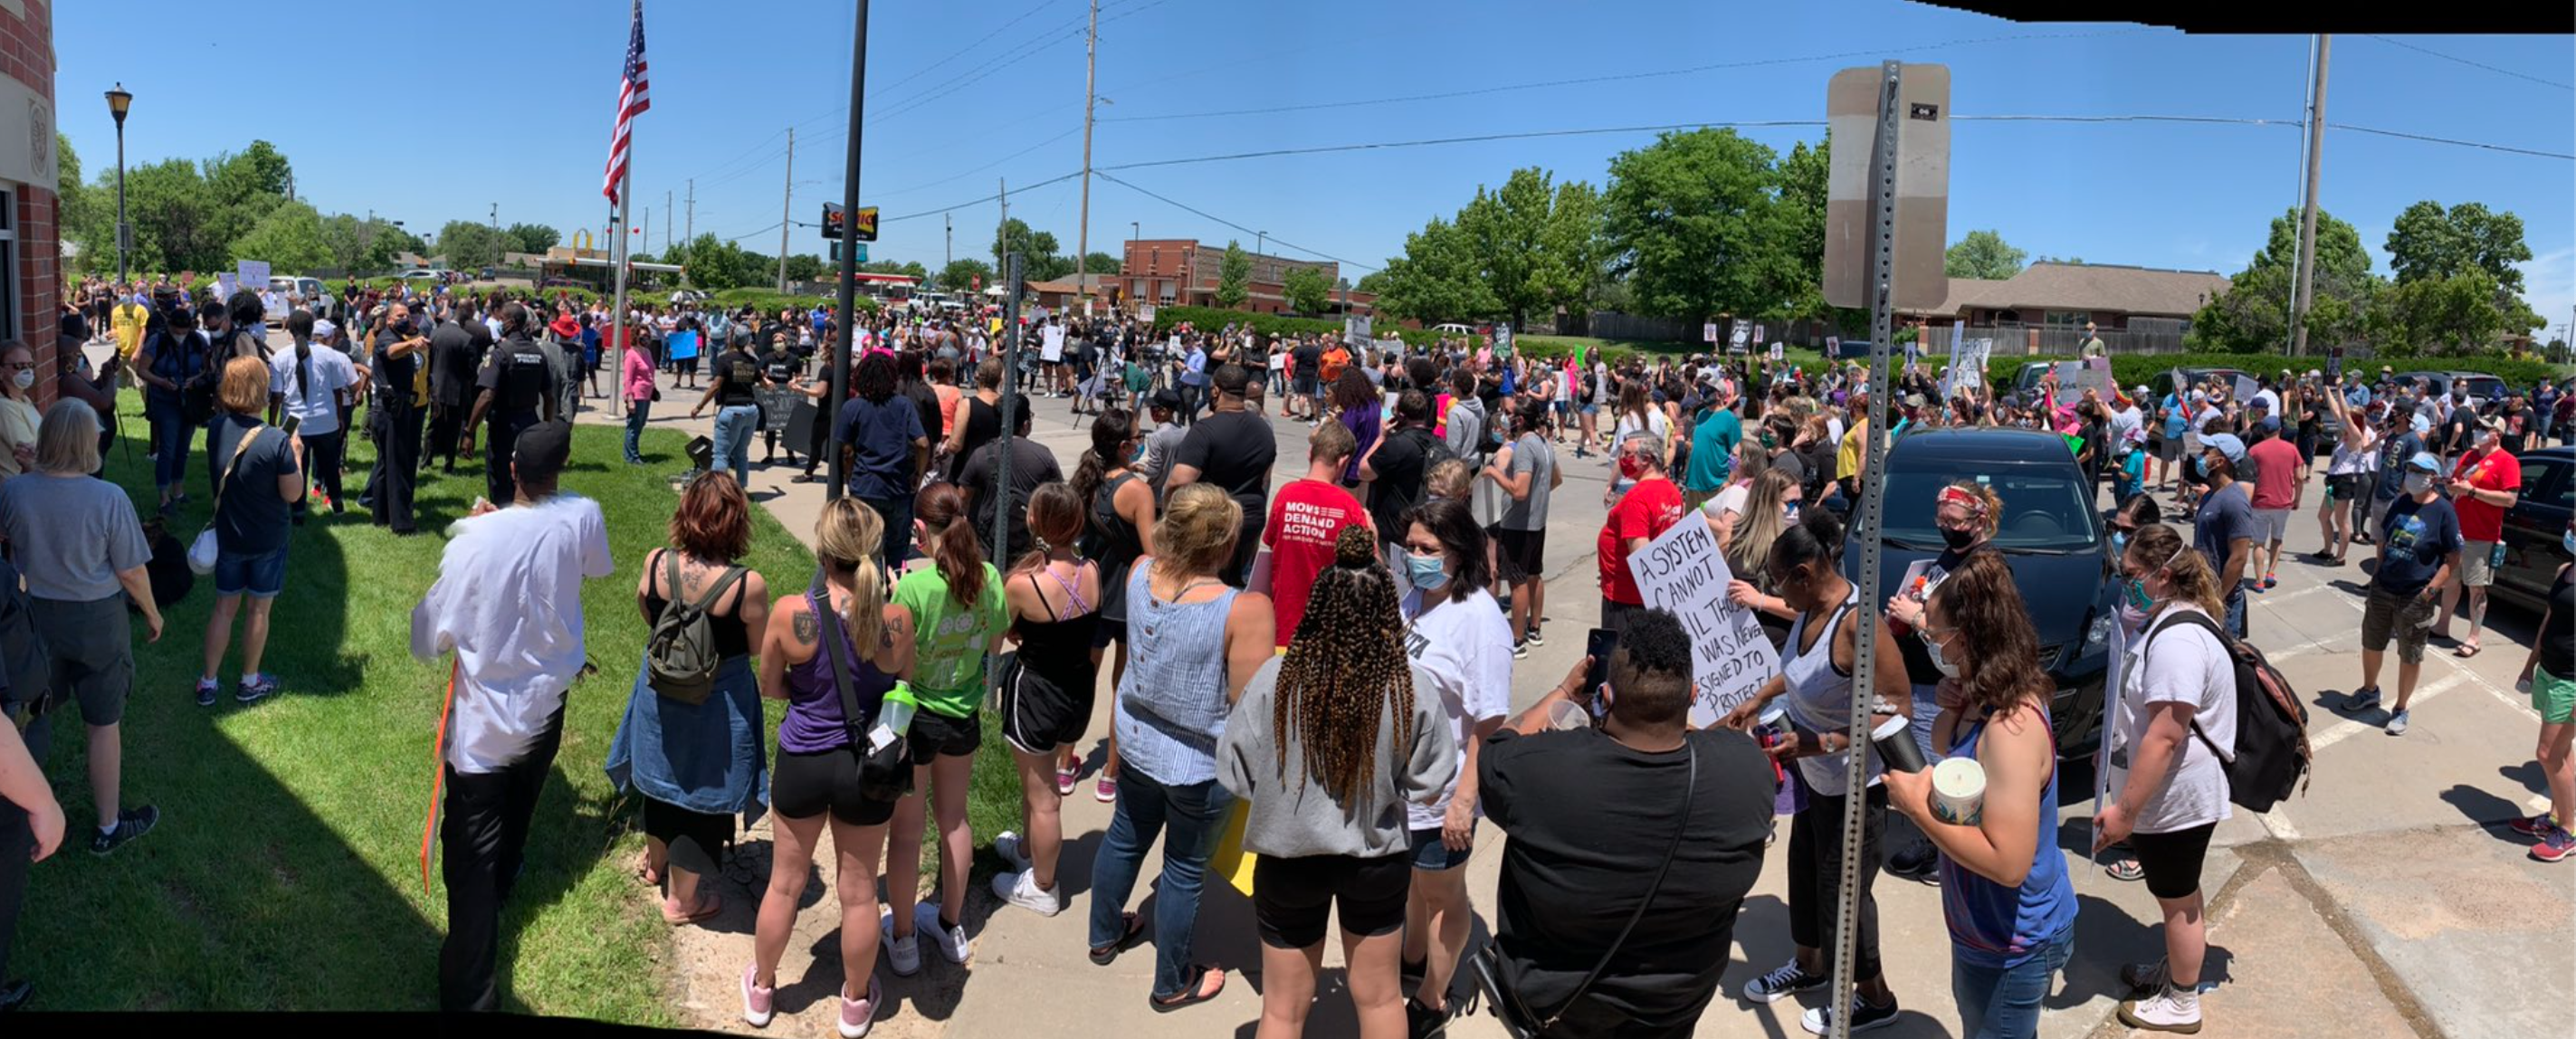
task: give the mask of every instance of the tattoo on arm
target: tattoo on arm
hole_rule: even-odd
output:
[[[817,644],[819,638],[819,622],[812,612],[804,612],[793,615],[793,634],[800,644],[809,646]]]

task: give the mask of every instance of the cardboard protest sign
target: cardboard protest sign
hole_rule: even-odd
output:
[[[242,260],[237,262],[236,281],[239,286],[255,291],[265,289],[269,286],[271,274],[271,265],[266,261]]]
[[[1049,325],[1042,329],[1041,359],[1048,363],[1062,362],[1064,353],[1064,331],[1062,326]]]
[[[1352,315],[1345,318],[1344,340],[1352,350],[1368,349],[1374,342],[1372,334],[1372,320],[1369,316]]]
[[[2260,390],[2259,383],[2251,377],[2242,375],[2233,377],[2233,399],[2239,402],[2251,400]]]
[[[1703,328],[1703,342],[1714,343],[1719,340],[1719,325],[1715,322],[1705,322]]]
[[[1944,400],[1959,396],[1965,390],[1982,385],[1986,365],[1992,349],[1992,339],[1979,338],[1964,341],[1954,345],[1951,363],[1943,387]]]
[[[1690,720],[1694,726],[1708,726],[1747,700],[1780,671],[1780,658],[1751,610],[1728,603],[1728,588],[1733,578],[1705,516],[1694,509],[1659,537],[1627,557],[1647,607],[1675,613],[1691,636],[1694,679]]]

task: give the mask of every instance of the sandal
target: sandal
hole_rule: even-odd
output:
[[[2478,642],[2473,640],[2460,643],[2453,651],[2453,656],[2464,659],[2472,658],[2478,655],[2482,648]]]
[[[637,878],[650,886],[658,888],[662,886],[666,878],[655,871],[650,864],[650,852],[646,851],[638,854],[633,871]]]
[[[664,916],[667,923],[673,927],[700,924],[719,915],[724,908],[723,899],[711,892],[701,892],[700,902],[694,910],[682,917],[674,918],[665,911]]]
[[[1122,913],[1125,930],[1123,936],[1111,945],[1091,947],[1088,951],[1089,960],[1096,965],[1107,966],[1122,952],[1137,945],[1145,930],[1145,923],[1135,912]]]
[[[2125,882],[2138,882],[2143,880],[2143,867],[2135,857],[2126,857],[2103,864],[2103,871],[2114,880]]]
[[[1192,967],[1193,973],[1185,993],[1169,1001],[1156,997],[1149,997],[1149,1003],[1157,1013],[1167,1013],[1190,1006],[1211,1001],[1221,994],[1224,988],[1225,973],[1222,969],[1209,965],[1202,964]],[[1217,983],[1213,989],[1204,989],[1204,982],[1213,976]]]

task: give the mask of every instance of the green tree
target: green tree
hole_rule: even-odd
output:
[[[1560,309],[1577,318],[1590,313],[1607,267],[1607,250],[1602,234],[1604,208],[1600,191],[1582,180],[1559,183],[1541,235],[1541,266],[1538,279],[1550,309]]]
[[[1782,292],[1804,278],[1803,265],[1793,252],[1798,225],[1779,200],[1773,150],[1727,128],[1661,134],[1655,144],[1615,156],[1610,163],[1611,183],[1604,197],[1605,222],[1616,273],[1628,277],[1637,303],[1648,313],[1693,319],[1724,313],[1754,314],[1778,310],[1791,302]]]
[[[2218,296],[2208,301],[2194,317],[2190,336],[2199,345],[2232,352],[2287,352],[2291,337],[2290,318],[2301,211],[2291,207],[2271,223],[2266,244]],[[2311,350],[2321,350],[2355,340],[2367,333],[2371,300],[2381,284],[2371,270],[2371,260],[2352,225],[2321,211],[2317,225],[2312,304],[2306,319]]]
[[[1122,261],[1118,257],[1103,251],[1093,251],[1086,256],[1082,265],[1083,273],[1102,274],[1118,274],[1122,272]]]
[[[1784,282],[1772,291],[1782,302],[1765,316],[1787,318],[1838,318],[1843,326],[1856,326],[1866,322],[1866,311],[1833,309],[1822,296],[1823,258],[1826,240],[1830,142],[1830,136],[1813,147],[1799,141],[1774,169],[1780,204],[1778,215],[1790,250]]]
[[[531,254],[542,254],[561,242],[561,235],[556,229],[548,225],[522,222],[511,225],[502,232],[509,251]]]
[[[117,260],[113,238],[114,200],[112,184],[104,199],[82,181],[80,161],[67,135],[57,132],[56,150],[58,170],[57,184],[59,233],[64,241],[76,243],[78,255],[72,259],[74,269],[81,272],[115,272]]]
[[[2027,253],[2023,250],[2009,246],[1995,230],[1972,230],[1960,241],[1951,245],[1945,255],[1944,272],[1947,277],[1998,280],[2009,278],[2021,270]]]
[[[2514,264],[2529,261],[2533,255],[2524,240],[2523,222],[2515,213],[2491,211],[2481,203],[2462,203],[2445,210],[2439,203],[2428,200],[2414,203],[2399,215],[2385,245],[2396,282],[2405,283],[2428,279],[2444,279],[2470,269],[2482,270],[2504,290],[2518,294],[2524,290],[2523,274]]]
[[[1456,225],[1481,265],[1481,276],[1488,293],[1516,328],[1526,327],[1528,313],[1546,303],[1550,284],[1542,244],[1549,218],[1553,192],[1548,173],[1533,167],[1514,170],[1500,189],[1490,191],[1480,185],[1474,198],[1456,214]]]
[[[210,194],[209,232],[227,245],[246,234],[285,200],[292,182],[292,169],[286,157],[267,141],[257,139],[241,153],[225,153],[204,162],[204,179]]]
[[[451,219],[437,233],[438,250],[450,268],[469,271],[499,263],[505,246],[503,236],[485,223]]]
[[[796,281],[809,281],[821,278],[825,268],[821,258],[813,254],[794,254],[787,257],[786,272],[789,279]]]
[[[1291,309],[1304,314],[1320,314],[1330,309],[1333,285],[1320,268],[1300,264],[1288,266],[1283,274],[1283,293]]]
[[[1059,249],[1058,241],[1051,232],[1034,231],[1021,219],[1011,218],[998,230],[992,252],[996,271],[1005,269],[1005,250],[1022,256],[1023,275],[1030,280],[1052,280],[1037,274],[1042,260],[1052,264]]]
[[[955,292],[975,291],[973,287],[980,278],[981,283],[989,285],[993,280],[993,271],[990,265],[981,260],[972,258],[962,258],[951,261],[941,269],[936,278],[937,285],[943,289]]]
[[[2079,257],[2057,257],[2042,255],[2032,261],[2032,265],[2041,264],[2055,264],[2073,266],[2085,266],[2085,261]]]
[[[299,201],[283,201],[247,233],[234,241],[231,248],[233,260],[263,260],[270,264],[274,272],[282,274],[302,273],[329,265],[333,257],[320,214],[309,204]]]
[[[1477,319],[1491,315],[1500,309],[1482,275],[1482,268],[1466,236],[1451,222],[1435,217],[1419,232],[1408,235],[1404,255],[1390,259],[1385,269],[1376,276],[1379,308],[1391,317],[1415,319],[1426,324]]]
[[[2490,352],[2498,337],[2508,330],[2509,312],[2497,305],[2499,294],[2510,296],[2487,271],[2475,266],[2440,278],[2422,276],[2396,282],[2378,295],[2367,319],[2373,338],[2385,353],[2463,356]]]
[[[1251,270],[1250,257],[1240,248],[1239,240],[1230,240],[1220,263],[1219,281],[1213,295],[1219,306],[1229,308],[1240,307],[1248,297],[1248,286]]]
[[[128,169],[127,176],[129,220],[134,224],[134,263],[136,271],[176,274],[185,271],[211,272],[226,265],[228,239],[218,235],[213,227],[216,206],[197,163],[176,158]],[[115,248],[111,232],[105,248]]]
[[[1356,291],[1369,294],[1373,296],[1382,295],[1387,291],[1389,276],[1387,270],[1381,269],[1362,276],[1354,287]]]

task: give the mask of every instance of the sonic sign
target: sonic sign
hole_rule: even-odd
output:
[[[848,238],[861,242],[873,242],[877,240],[878,209],[874,207],[858,207],[854,230]],[[840,205],[826,202],[824,206],[821,232],[823,238],[837,240],[843,238],[844,211]]]

